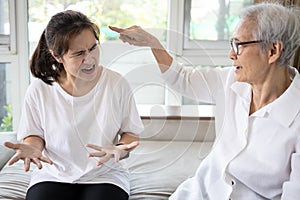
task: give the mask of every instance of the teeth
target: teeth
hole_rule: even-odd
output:
[[[91,71],[94,67],[95,66],[91,66],[91,67],[83,69],[85,71]]]

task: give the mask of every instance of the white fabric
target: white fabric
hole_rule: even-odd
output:
[[[147,199],[157,199],[164,200],[172,194],[177,186],[183,181],[194,174],[198,166],[203,159],[209,152],[213,143],[211,142],[176,141],[168,140],[170,141],[141,141],[140,145],[133,151],[129,159],[123,160],[131,173],[130,179],[131,187],[131,195],[130,199],[134,200]]]
[[[248,83],[235,82],[234,68],[229,68],[201,69],[197,70],[184,68],[179,64],[174,61],[170,69],[165,72],[162,76],[172,88],[199,101],[214,103],[216,104],[216,139],[214,145],[210,154],[206,157],[198,168],[195,176],[187,180],[180,185],[170,199],[173,200],[199,200],[203,199],[218,200],[228,200],[232,192],[232,186],[231,181],[228,175],[231,175],[240,181],[248,190],[244,193],[257,193],[257,199],[294,199],[300,196],[300,143],[299,138],[300,134],[300,105],[299,101],[300,97],[300,77],[298,72],[293,68],[296,74],[290,87],[277,99],[273,102],[249,116],[249,112],[251,97],[251,87]]]
[[[199,164],[209,152],[213,143],[211,142],[179,141],[145,141],[141,140],[139,145],[131,154],[129,158],[120,161],[130,170],[130,181],[131,187],[129,200],[166,200],[180,183],[194,174]],[[0,199],[19,200],[24,200],[27,189],[30,179],[31,172],[25,172],[23,161],[20,161],[11,166],[6,165],[0,173]],[[33,164],[31,166],[31,171],[37,167]]]
[[[32,175],[30,186],[41,181],[56,181],[74,183],[112,183],[122,188],[129,193],[129,179],[127,170],[122,167],[120,163],[116,163],[111,159],[100,167],[96,165],[97,158],[91,158],[87,157],[88,152],[96,151],[85,147],[89,143],[101,146],[112,145],[116,142],[118,134],[125,132],[130,132],[138,134],[143,130],[143,125],[137,111],[132,93],[126,80],[117,73],[103,67],[101,76],[96,86],[86,95],[79,97],[73,97],[67,93],[56,83],[52,86],[46,84],[39,80],[33,81],[27,91],[18,133],[18,140],[21,140],[27,136],[32,135],[36,135],[44,138],[46,144],[44,154],[54,161],[54,165],[44,164],[42,170],[36,170]]]
[[[26,192],[29,184],[31,172],[25,172],[24,169],[24,162],[21,160],[16,163],[15,164],[10,166],[6,164],[0,173],[0,199],[3,200],[25,200]],[[31,164],[31,169],[35,168],[35,164]]]

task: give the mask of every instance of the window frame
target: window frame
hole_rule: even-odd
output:
[[[186,10],[191,2],[191,0],[169,0],[169,8],[167,29],[166,48],[174,58],[176,60],[185,64],[192,65],[231,65],[231,61],[228,57],[228,53],[230,49],[229,41],[221,41],[221,43],[214,41],[201,42],[201,45],[206,49],[199,48],[198,41],[191,41],[188,42],[184,36],[186,27],[187,19],[186,15],[190,14]],[[0,56],[1,62],[7,62],[11,64],[15,78],[12,84],[16,90],[14,91],[12,99],[14,122],[13,120],[14,129],[17,129],[21,113],[21,109],[25,93],[30,81],[30,74],[28,64],[29,59],[28,30],[27,21],[28,17],[27,4],[27,0],[22,1],[8,0],[16,7],[10,9],[11,23],[14,24],[15,29],[11,30],[11,37],[15,37],[15,49],[15,53],[12,51],[4,53],[0,51]],[[165,105],[182,105],[182,95],[174,91],[170,92],[168,86],[166,86]],[[19,42],[21,41],[27,41],[25,42]]]
[[[189,29],[190,18],[191,0],[170,0],[170,25],[169,29],[178,34],[170,34],[168,43],[170,44],[168,47],[171,52],[175,52],[176,59],[180,62],[190,65],[214,65],[216,66],[225,65],[227,66],[232,64],[228,56],[230,49],[229,41],[216,41],[194,40],[189,40],[187,36],[187,32]],[[173,44],[176,43],[176,45]]]
[[[12,54],[16,54],[16,50],[17,46],[16,41],[16,4],[15,0],[8,0],[9,8],[8,13],[9,11],[9,17],[10,31],[10,35],[0,34],[0,53],[3,54],[8,53]]]
[[[30,80],[28,61],[29,63],[28,52],[28,45],[27,22],[27,1],[9,0],[10,8],[9,8],[10,33],[10,48],[6,50],[0,50],[0,62],[9,64],[10,70],[12,73],[13,78],[11,84],[14,91],[10,93],[11,97],[12,112],[13,118],[13,131],[16,131],[18,128],[21,111],[22,106],[25,93],[29,84],[29,78]]]

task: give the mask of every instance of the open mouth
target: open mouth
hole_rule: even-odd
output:
[[[95,69],[95,65],[92,65],[92,66],[82,69],[83,72],[90,72],[94,70]]]
[[[236,70],[238,70],[242,68],[241,66],[235,66]]]

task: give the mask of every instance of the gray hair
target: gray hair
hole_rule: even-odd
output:
[[[300,13],[299,9],[292,7],[285,7],[277,3],[260,3],[247,7],[241,14],[242,20],[250,20],[257,24],[257,27],[253,29],[253,36],[256,40],[260,40],[264,41],[260,45],[262,51],[265,51],[270,43],[279,42],[283,42],[283,49],[282,53],[277,62],[277,65],[282,66],[286,66],[290,64],[290,61],[295,53],[295,52],[300,45]]]

